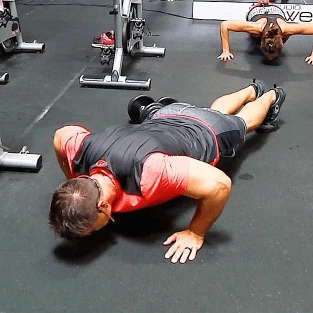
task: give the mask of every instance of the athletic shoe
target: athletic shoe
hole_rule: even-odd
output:
[[[276,94],[276,100],[270,107],[266,117],[262,123],[256,130],[257,132],[264,133],[273,131],[277,129],[279,125],[280,120],[279,113],[282,105],[286,97],[286,93],[284,89],[281,87],[276,87],[272,90],[274,90]]]
[[[98,48],[109,47],[114,47],[115,41],[114,35],[114,31],[112,30],[101,34],[100,37],[94,37],[92,44],[92,47]]]
[[[261,82],[256,82],[254,78],[253,81],[249,86],[252,86],[255,90],[256,95],[255,99],[259,98],[260,97],[264,94],[265,90],[265,88]]]

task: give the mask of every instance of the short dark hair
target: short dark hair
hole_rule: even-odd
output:
[[[262,36],[261,41],[261,49],[265,57],[271,60],[279,56],[282,50],[283,44],[283,38],[282,33],[278,25],[272,25],[274,26],[269,26]]]
[[[90,229],[95,223],[98,217],[98,210],[97,203],[99,196],[98,191],[94,183],[88,179],[75,178],[67,181],[59,186],[59,188],[54,192],[51,203],[49,215],[49,223],[51,228],[57,236],[68,239],[78,237],[83,233]]]

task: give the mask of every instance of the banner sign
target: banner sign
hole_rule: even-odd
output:
[[[199,2],[193,1],[193,18],[196,19],[221,20],[239,19],[246,20],[246,15],[252,5],[256,4],[258,2],[252,3],[228,2]],[[283,10],[286,18],[286,22],[301,22],[308,23],[313,22],[313,4],[275,4]]]

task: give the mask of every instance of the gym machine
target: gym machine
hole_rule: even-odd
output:
[[[80,84],[84,86],[123,88],[149,90],[151,83],[151,78],[144,80],[131,80],[126,77],[121,75],[123,60],[123,55],[136,56],[145,56],[164,57],[165,53],[165,48],[161,48],[154,45],[150,47],[146,47],[143,43],[145,20],[142,16],[142,0],[114,0],[113,10],[108,13],[114,16],[115,32],[115,43],[114,47],[101,47],[100,58],[101,65],[105,64],[109,65],[111,60],[113,59],[113,67],[111,73],[102,77],[96,77],[93,75],[82,75],[79,80]]]
[[[28,43],[24,42],[22,36],[15,0],[3,0],[4,8],[4,12],[0,14],[0,48],[3,53],[7,54],[15,51],[26,52],[44,52],[45,48],[45,44],[36,42]],[[7,83],[9,80],[9,74],[6,72],[0,72],[0,83]]]
[[[30,170],[38,172],[42,166],[42,156],[39,154],[30,154],[28,149],[27,146],[23,146],[20,152],[19,153],[15,153],[9,152],[9,149],[3,146],[0,137],[0,169],[2,168],[15,169],[26,170]]]

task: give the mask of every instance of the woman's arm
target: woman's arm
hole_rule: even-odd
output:
[[[313,35],[313,23],[296,23],[290,24],[292,23],[284,23],[278,22],[278,23],[282,30],[284,36],[301,35]]]
[[[313,35],[313,23],[305,23],[291,24],[285,23],[282,25],[280,25],[284,36],[301,35]],[[313,49],[312,47],[311,55],[306,57],[305,62],[311,65],[313,65]]]
[[[234,56],[231,52],[230,50],[229,37],[229,31],[240,32],[244,32],[249,33],[256,36],[261,34],[261,26],[262,24],[240,20],[231,20],[227,21],[223,21],[220,26],[220,33],[222,48],[222,54],[217,58],[224,61],[229,60],[234,58]]]

